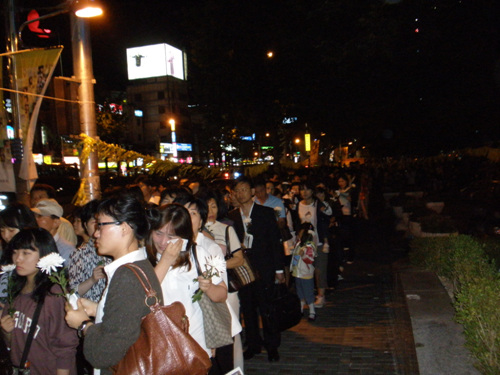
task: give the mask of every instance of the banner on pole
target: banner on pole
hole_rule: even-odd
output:
[[[18,90],[25,93],[19,95],[20,127],[24,148],[24,156],[21,165],[19,177],[29,182],[30,188],[35,182],[38,176],[32,153],[32,149],[38,116],[42,100],[49,84],[58,60],[62,51],[62,47],[46,49],[37,49],[22,51],[12,54],[12,58],[14,62]]]

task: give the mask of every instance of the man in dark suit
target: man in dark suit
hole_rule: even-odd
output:
[[[234,226],[241,242],[245,245],[250,262],[259,278],[254,282],[240,289],[239,294],[245,325],[245,335],[247,343],[247,348],[244,354],[244,359],[250,359],[255,355],[260,353],[262,345],[266,347],[269,361],[279,361],[278,348],[280,344],[280,332],[273,325],[269,318],[270,304],[275,282],[283,283],[285,280],[283,270],[283,263],[284,259],[283,248],[280,241],[281,237],[273,209],[255,204],[253,198],[254,190],[250,179],[242,178],[237,181],[234,191],[240,207],[231,211],[228,216],[234,222]],[[262,316],[264,340],[260,337],[259,328],[259,312]]]

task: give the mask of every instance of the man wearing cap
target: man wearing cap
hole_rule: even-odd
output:
[[[55,199],[41,199],[32,210],[34,213],[39,227],[43,228],[50,232],[54,238],[57,247],[60,255],[65,259],[65,266],[69,265],[70,254],[76,250],[74,246],[66,240],[60,236],[57,232],[61,222],[60,218],[63,216],[63,209]]]
[[[30,203],[32,208],[35,207],[38,202],[43,199],[56,199],[56,192],[54,188],[50,185],[36,183],[30,191]],[[61,223],[58,229],[58,234],[73,245],[76,246],[77,244],[77,237],[74,231],[73,225],[61,215],[60,219]]]

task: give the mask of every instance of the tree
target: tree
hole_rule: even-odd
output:
[[[105,142],[122,145],[126,142],[127,116],[124,112],[119,110],[105,102],[105,105],[99,105],[96,111],[96,121],[98,137]]]

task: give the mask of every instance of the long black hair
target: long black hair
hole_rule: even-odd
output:
[[[51,253],[59,253],[53,237],[48,231],[42,228],[29,228],[27,229],[23,229],[13,237],[8,246],[11,254],[16,250],[23,249],[28,249],[39,252],[40,259],[45,256]],[[53,285],[55,285],[49,279],[49,275],[39,270],[35,277],[35,286],[32,297],[35,302],[43,301]],[[25,276],[21,276],[14,270],[12,275],[14,283],[13,294],[14,298],[17,297],[27,282],[27,278]]]

